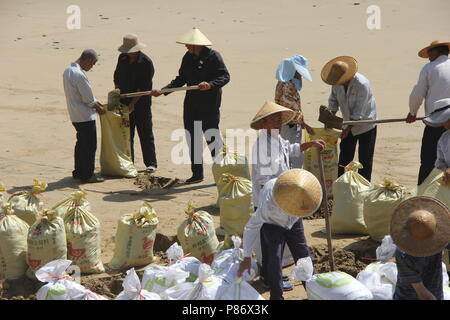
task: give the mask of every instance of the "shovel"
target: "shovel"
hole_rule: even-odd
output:
[[[320,108],[319,117],[318,121],[322,122],[326,128],[333,128],[341,130],[343,129],[343,126],[350,125],[378,124],[379,123],[403,122],[407,120],[405,118],[373,120],[365,120],[345,121],[341,118],[335,115],[325,106],[321,105]],[[415,120],[420,120],[424,119],[424,117],[420,117]]]

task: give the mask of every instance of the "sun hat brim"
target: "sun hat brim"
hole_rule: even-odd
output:
[[[347,56],[341,56],[333,59],[326,63],[322,69],[321,73],[321,77],[324,82],[330,85],[340,85],[348,81],[354,77],[358,69],[358,65],[357,61],[353,57]],[[328,81],[327,79],[332,67],[335,62],[345,62],[348,66],[347,71],[335,82]]]

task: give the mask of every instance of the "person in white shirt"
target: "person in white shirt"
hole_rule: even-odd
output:
[[[357,62],[353,57],[345,56],[340,56],[329,61],[323,68],[321,74],[322,80],[333,87],[328,102],[330,111],[336,114],[339,109],[345,121],[354,120],[376,120],[376,103],[369,80],[364,76],[357,72],[358,67]],[[358,160],[364,167],[358,172],[369,181],[371,180],[373,161],[377,131],[376,125],[372,124],[353,126],[349,125],[344,128],[341,135],[338,175],[339,177],[345,172],[344,167],[353,160],[355,153],[357,142],[358,144]]]
[[[283,173],[277,178],[273,178],[266,183],[261,194],[262,199],[260,205],[248,222],[244,230],[243,241],[243,251],[244,257],[237,272],[237,276],[241,277],[244,271],[250,272],[252,254],[260,237],[262,252],[262,267],[265,272],[265,280],[270,288],[270,300],[283,300],[282,263],[282,258],[285,244],[287,244],[293,256],[295,263],[299,259],[310,256],[309,248],[305,237],[301,218],[313,214],[320,206],[322,199],[322,187],[313,174],[303,169],[292,169]]]
[[[409,100],[409,112],[406,119],[406,123],[412,123],[416,121],[417,113],[424,99],[425,101],[425,117],[429,116],[434,110],[434,104],[436,101],[450,97],[450,61],[448,57],[450,49],[450,42],[443,42],[435,40],[427,47],[419,51],[418,56],[424,58],[428,58],[430,62],[423,67],[420,73],[419,78],[410,95]],[[421,163],[418,176],[418,186],[422,183],[433,169],[436,159],[436,150],[438,141],[446,129],[442,127],[433,127],[426,125],[423,133],[421,149]]]
[[[104,179],[94,174],[95,162],[95,155],[97,147],[96,122],[96,113],[103,114],[106,112],[102,104],[96,100],[93,94],[90,83],[85,73],[91,69],[96,63],[98,59],[96,52],[92,49],[85,49],[77,60],[64,70],[63,77],[63,82],[69,116],[71,121],[77,132],[74,156],[75,167],[72,173],[73,179],[78,179],[84,183],[92,183],[105,181]]]

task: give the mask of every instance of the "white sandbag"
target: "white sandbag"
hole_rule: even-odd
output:
[[[376,254],[377,260],[383,261],[387,261],[393,258],[397,247],[393,241],[393,240],[390,235],[386,235],[382,240],[382,242],[380,246],[376,248]]]
[[[143,275],[142,284],[142,288],[150,292],[160,293],[165,290],[178,284],[184,283],[186,279],[189,275],[189,272],[184,271],[177,267],[177,265],[166,266],[150,265],[145,270]]]
[[[313,275],[311,279],[306,282],[306,291],[309,300],[369,300],[373,299],[373,296],[369,289],[360,282],[350,275],[346,273],[338,271],[326,273]]]
[[[27,223],[15,215],[10,203],[8,203],[2,207],[3,214],[0,215],[0,279],[14,280],[20,278],[24,275],[28,268],[27,261],[27,239],[29,227]]]
[[[222,295],[218,300],[265,300],[251,285],[241,278],[235,278],[231,284],[224,291]]]
[[[11,203],[15,214],[26,222],[31,226],[35,222],[42,211],[44,205],[40,198],[43,191],[47,188],[47,184],[40,181],[34,178],[34,184],[31,191],[25,191],[17,192],[10,196],[7,202]]]
[[[125,215],[120,218],[118,222],[118,227],[116,233],[114,255],[108,266],[112,269],[118,270],[128,267],[147,265],[153,262],[154,258],[153,253],[154,242],[156,237],[156,229],[159,221],[155,211],[148,202],[143,203],[138,213]]]
[[[41,268],[44,265],[55,260],[67,260],[67,245],[64,221],[57,215],[56,211],[50,210],[45,210],[39,220],[34,223],[29,229],[27,238],[28,252],[27,263],[30,268],[27,271],[27,276],[33,279],[34,277],[34,272]]]
[[[423,182],[422,184],[418,186],[412,191],[414,195],[421,196],[428,196],[437,199],[442,202],[448,207],[450,208],[450,185],[443,183],[444,172],[440,169],[434,168]]]
[[[186,279],[186,282],[194,282],[198,277],[198,271],[199,267],[202,263],[201,261],[194,257],[188,255],[184,255],[183,248],[177,243],[175,243],[170,247],[166,251],[170,266],[174,264],[180,269],[189,273],[189,275]]]
[[[296,267],[292,268],[290,278],[294,280],[301,281],[306,281],[311,280],[312,277],[314,272],[314,269],[311,257],[307,256],[309,257],[302,258],[297,260]]]
[[[447,269],[445,263],[442,263],[442,270],[443,284],[444,300],[450,300],[450,292],[449,281],[449,277],[447,271]]]
[[[193,283],[187,282],[172,287],[164,291],[160,294],[162,300],[218,300],[222,296],[224,291],[229,285],[222,279],[213,275],[213,271],[208,264],[202,264],[199,268],[199,275],[197,280]]]
[[[211,265],[211,269],[213,269],[215,275],[221,278],[229,283],[233,283],[237,276],[237,271],[244,257],[243,253],[243,249],[240,248],[242,241],[240,237],[236,236],[232,236],[231,238],[235,249],[229,249],[225,250],[218,254],[214,260]],[[243,280],[250,281],[256,276],[258,269],[256,262],[252,258],[250,273],[247,271],[244,272],[242,276]]]
[[[123,286],[124,290],[114,299],[116,300],[161,300],[159,295],[153,292],[149,292],[141,287],[141,283],[138,276],[133,268],[132,268],[126,272],[126,276],[123,282]]]
[[[51,208],[51,209],[56,211],[60,217],[64,218],[64,216],[67,212],[68,211],[72,210],[77,207],[81,207],[88,211],[92,211],[89,203],[86,197],[87,196],[86,192],[82,189],[81,188],[77,191],[72,193],[69,197],[64,199],[60,201]]]
[[[373,300],[392,300],[393,296],[393,288],[392,284],[388,284],[382,283],[380,274],[369,270],[362,270],[357,276],[357,280],[367,287],[371,292],[373,296]]]

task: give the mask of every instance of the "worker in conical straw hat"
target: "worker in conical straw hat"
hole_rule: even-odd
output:
[[[182,60],[178,76],[162,89],[181,87],[185,85],[189,86],[198,85],[200,90],[191,90],[186,92],[184,103],[183,117],[185,130],[190,153],[192,176],[186,180],[187,184],[200,182],[204,179],[202,154],[203,148],[202,137],[204,134],[213,159],[223,145],[219,130],[220,112],[222,89],[230,80],[230,75],[219,52],[209,48],[213,44],[198,28],[194,28],[180,38],[175,42],[186,45],[187,51]],[[160,90],[156,89],[152,91],[152,96],[157,96],[161,95]]]
[[[314,175],[303,169],[293,169],[282,173],[279,177],[269,180],[265,185],[262,191],[260,205],[248,222],[244,230],[243,241],[244,258],[238,269],[237,276],[241,277],[246,270],[250,271],[252,253],[260,238],[262,251],[262,269],[265,283],[270,289],[270,300],[283,300],[282,261],[282,257],[285,245],[287,243],[296,264],[298,259],[310,256],[303,228],[302,218],[313,214],[320,207],[322,199],[322,188],[320,183]]]
[[[347,56],[341,56],[333,59],[326,63],[321,72],[321,77],[324,82],[332,86],[328,104],[330,111],[335,114],[340,110],[344,120],[376,120],[376,103],[369,80],[364,76],[358,72],[358,63],[353,57]],[[359,160],[364,167],[358,172],[369,181],[371,180],[372,167],[377,131],[376,125],[372,124],[365,124],[367,125],[348,126],[342,131],[341,138],[339,158],[339,164],[344,166],[353,161],[357,143],[359,144],[358,148]],[[338,170],[338,177],[344,173],[344,167],[340,166]]]
[[[395,255],[398,272],[398,277],[393,300],[443,300],[442,261],[442,251],[450,241],[450,211],[442,202],[430,197],[419,196],[407,199],[398,206],[392,215],[390,227],[391,236],[397,247]]]

